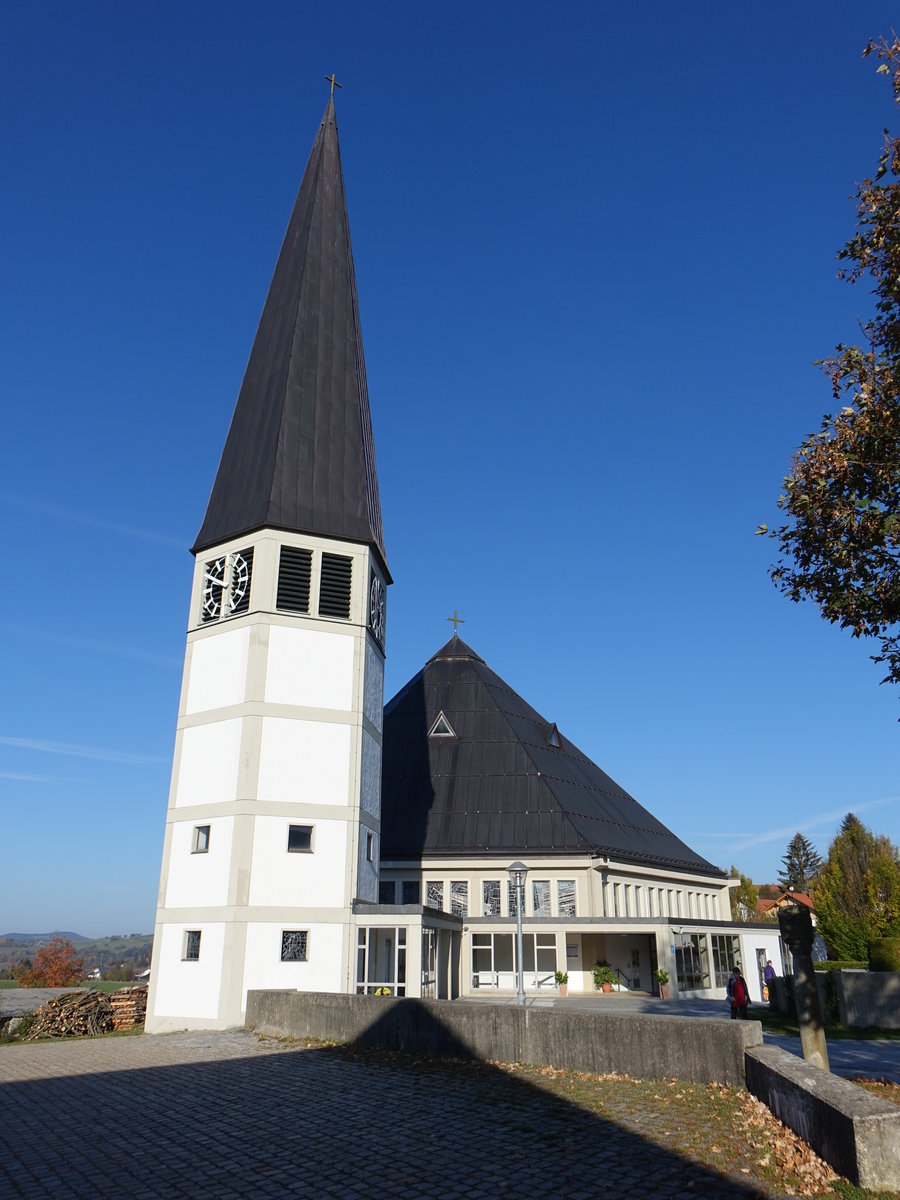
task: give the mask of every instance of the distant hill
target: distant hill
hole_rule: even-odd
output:
[[[0,978],[10,978],[17,964],[24,960],[30,960],[38,949],[54,937],[66,939],[71,942],[77,954],[85,958],[85,973],[89,974],[96,969],[103,971],[116,967],[124,968],[128,971],[136,972],[149,966],[153,942],[153,933],[116,935],[100,938],[89,938],[73,932],[55,931],[48,934],[11,933],[0,936]]]
[[[69,931],[55,931],[51,933],[8,933],[0,936],[0,942],[8,941],[30,943],[49,941],[53,938],[62,938],[74,942],[80,940],[86,940],[83,935]]]

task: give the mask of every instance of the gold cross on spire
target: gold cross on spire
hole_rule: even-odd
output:
[[[333,100],[333,95],[335,86],[340,88],[343,86],[335,79],[335,73],[332,73],[330,76],[326,75],[325,79],[331,83],[331,97]]]
[[[454,609],[453,617],[444,618],[448,621],[452,621],[454,624],[454,635],[458,636],[458,624],[465,623],[465,619],[458,617],[458,613],[456,609]]]

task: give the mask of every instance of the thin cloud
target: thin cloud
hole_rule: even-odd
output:
[[[163,758],[129,754],[95,747],[29,738],[0,736],[0,745],[43,753],[128,765],[156,765],[169,760]]]
[[[759,833],[748,834],[704,831],[686,835],[699,842],[702,838],[730,840],[734,851],[742,851],[758,846],[789,839],[797,832],[809,831],[843,819],[849,810],[859,814],[884,805],[898,802],[899,797],[885,797],[876,800],[855,804],[849,809],[845,807],[840,809],[796,820],[789,825]]]
[[[0,621],[0,630],[17,636],[34,638],[91,652],[140,661],[168,668],[181,668],[182,660],[169,656],[156,654],[133,647],[123,646],[70,636],[52,631],[29,628]]]
[[[184,541],[157,532],[129,526],[69,509],[32,500],[28,498],[0,492],[0,502],[59,520],[106,531],[126,538],[140,540],[171,549],[185,550]]]
[[[51,777],[24,773],[8,772],[0,772],[0,779],[41,784],[85,784],[91,781],[87,779],[68,777]]]

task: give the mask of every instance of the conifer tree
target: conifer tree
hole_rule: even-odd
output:
[[[782,858],[783,869],[779,873],[778,880],[784,889],[808,894],[813,879],[819,874],[823,864],[823,860],[806,837],[797,831],[788,846],[786,854]]]

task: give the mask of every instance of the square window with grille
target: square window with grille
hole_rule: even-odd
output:
[[[444,888],[443,881],[428,881],[426,884],[426,902],[427,906],[437,910],[443,910],[443,906]]]
[[[309,613],[311,569],[312,554],[310,550],[291,546],[281,546],[280,553],[276,605],[279,610],[302,613]]]
[[[308,931],[286,930],[282,933],[281,956],[281,962],[307,962],[308,938]]]
[[[352,574],[352,558],[323,552],[321,562],[321,570],[318,611],[320,616],[326,616],[349,619],[350,615]]]
[[[499,880],[485,880],[483,883],[483,915],[488,916],[500,916],[500,900],[501,892]]]
[[[402,880],[402,904],[419,904],[421,892],[419,880]]]
[[[187,930],[184,935],[183,958],[184,961],[198,961],[200,956],[201,931],[195,930]]]
[[[557,885],[558,911],[559,917],[576,917],[576,903],[575,880],[558,880]]]
[[[450,886],[451,914],[464,917],[468,916],[468,881],[451,881]]]
[[[300,853],[312,851],[312,841],[313,827],[310,825],[289,825],[288,836],[288,851]]]
[[[396,882],[393,880],[379,880],[379,904],[396,904]]]
[[[193,831],[192,846],[192,853],[207,853],[209,849],[210,829],[210,825],[195,826]]]
[[[540,916],[549,917],[551,914],[550,897],[550,882],[546,880],[535,880],[532,884],[533,912],[534,916]]]

